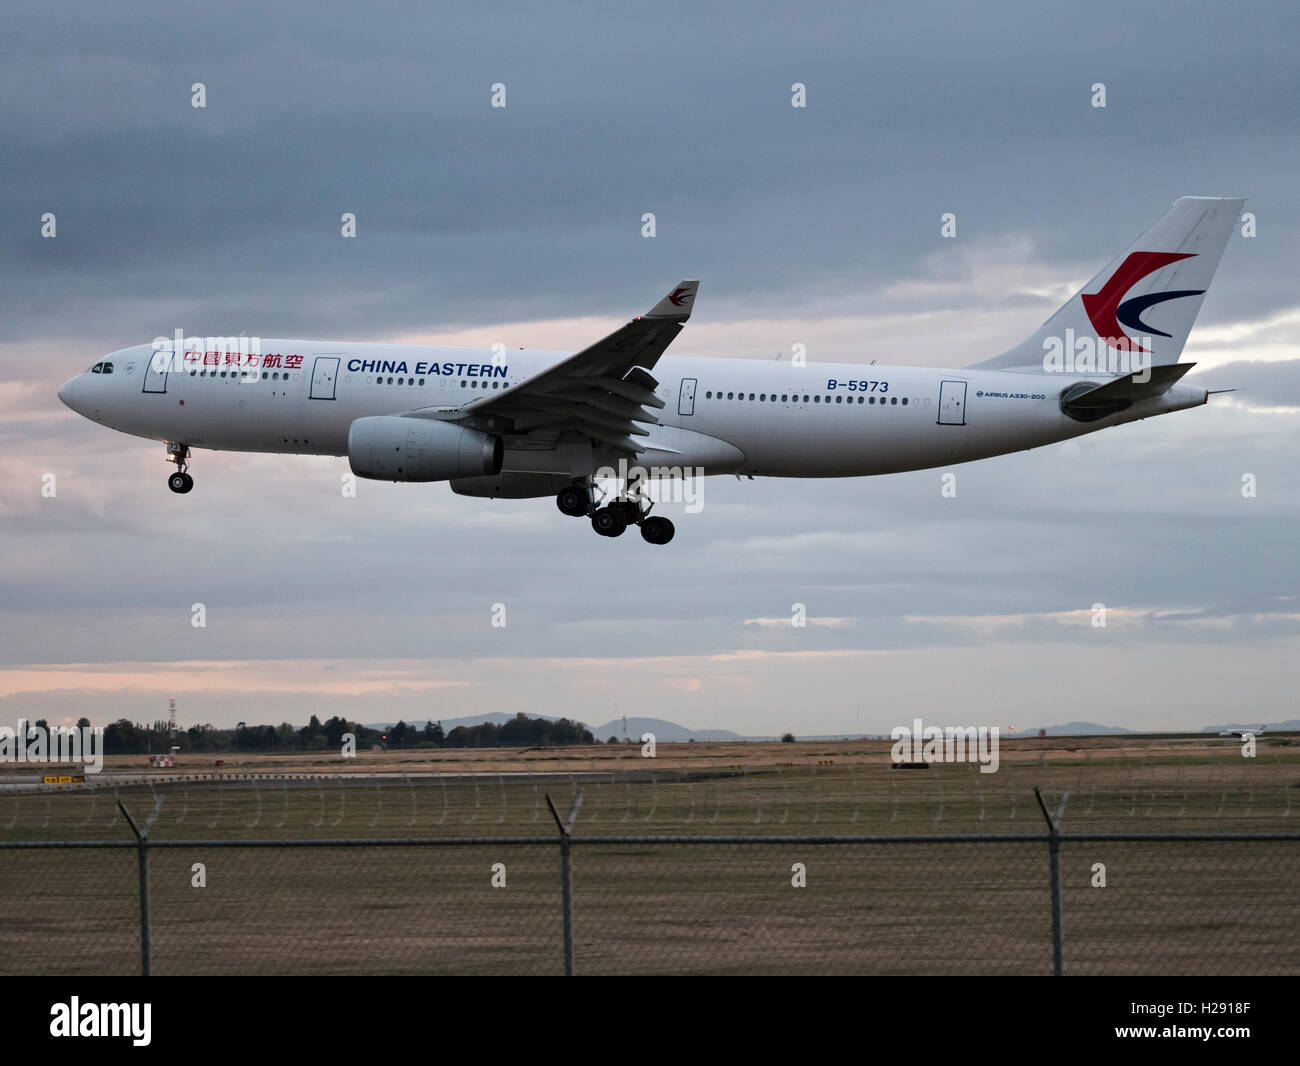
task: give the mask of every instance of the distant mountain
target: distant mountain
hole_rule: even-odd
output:
[[[1041,728],[1049,736],[1078,736],[1108,734],[1122,734],[1131,733],[1129,729],[1123,727],[1109,726],[1094,723],[1078,721]],[[1013,734],[1017,736],[1037,736],[1040,730],[1038,727]]]
[[[1201,732],[1214,733],[1237,729],[1257,729],[1262,725],[1266,725],[1266,732],[1300,731],[1300,720],[1292,720],[1277,722],[1265,722],[1257,719],[1248,722],[1218,725],[1207,725]]]
[[[628,739],[639,743],[643,733],[653,733],[657,742],[686,742],[690,740],[703,741],[737,741],[753,739],[725,730],[710,729],[704,730],[692,730],[669,721],[651,718],[629,718],[626,723]],[[617,719],[597,727],[588,727],[598,741],[606,741],[611,736],[623,739],[623,719]]]

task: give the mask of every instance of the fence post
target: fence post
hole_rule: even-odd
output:
[[[572,921],[571,838],[572,828],[583,799],[583,790],[578,790],[566,821],[561,819],[549,795],[546,793],[546,801],[560,831],[560,843],[562,894],[564,968],[564,976],[574,976]]]
[[[119,798],[117,804],[137,838],[140,921],[141,974],[147,978],[151,972],[150,953],[149,901],[147,856],[148,842],[148,825],[142,831]]]
[[[1059,822],[1069,795],[1068,791],[1063,794],[1060,805],[1054,815],[1048,812],[1039,788],[1035,785],[1034,792],[1048,826],[1049,838],[1049,860],[1053,956],[1053,974],[1058,977],[1063,975],[1063,949],[1061,892],[1059,866]]]

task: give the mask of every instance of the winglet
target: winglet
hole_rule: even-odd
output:
[[[646,314],[645,318],[672,319],[682,322],[686,321],[690,316],[699,284],[698,280],[683,280]]]

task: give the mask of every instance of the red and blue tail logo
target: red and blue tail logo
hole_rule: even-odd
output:
[[[1146,352],[1134,339],[1123,332],[1122,326],[1141,334],[1169,337],[1168,333],[1153,328],[1141,321],[1141,315],[1150,307],[1169,300],[1203,294],[1205,290],[1183,290],[1151,293],[1122,302],[1124,295],[1143,278],[1172,263],[1194,257],[1195,253],[1135,252],[1128,256],[1098,293],[1081,295],[1086,313],[1096,332],[1112,349]]]

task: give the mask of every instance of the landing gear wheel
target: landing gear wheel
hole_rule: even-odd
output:
[[[619,514],[623,521],[625,526],[638,524],[641,517],[641,511],[639,506],[636,502],[625,500],[616,500],[607,505],[610,510]]]
[[[620,536],[627,529],[627,523],[620,512],[612,507],[607,506],[598,509],[592,514],[591,521],[594,531],[600,535],[610,537]]]
[[[168,442],[166,446],[168,458],[168,462],[176,464],[176,472],[168,477],[169,489],[175,493],[182,494],[190,492],[194,483],[193,479],[187,472],[189,453],[189,445],[178,443]]]
[[[652,544],[665,544],[672,540],[675,533],[675,527],[669,519],[655,516],[644,519],[641,525],[641,533],[645,541]]]
[[[573,517],[582,517],[587,515],[589,511],[589,496],[584,490],[577,486],[569,486],[560,490],[556,497],[557,506],[563,514]]]

